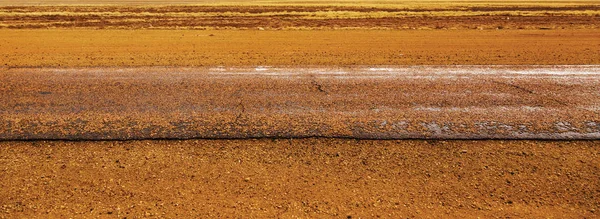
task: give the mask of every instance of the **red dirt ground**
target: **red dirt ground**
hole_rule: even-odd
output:
[[[301,217],[364,218],[384,217],[391,218],[600,218],[600,141],[380,141],[322,138],[318,139],[274,139],[159,141],[86,141],[76,142],[54,141],[0,141],[0,218],[72,217],[131,218]],[[397,16],[378,18],[345,17],[326,19],[296,18],[265,13],[239,17],[214,14],[198,18],[187,14],[141,14],[133,7],[0,7],[0,76],[5,77],[9,68],[72,67],[174,66],[308,66],[401,65],[553,65],[600,65],[599,9],[596,2],[586,2],[588,6],[495,8],[491,7],[469,7],[453,12],[427,9],[433,16]],[[154,7],[156,11],[173,12],[184,10],[214,10],[209,8]],[[113,10],[101,16],[63,13],[84,10]],[[45,95],[49,92],[27,86],[31,95]],[[3,91],[10,93],[12,84],[0,79]],[[343,7],[334,10],[359,12],[365,8]],[[507,93],[522,90],[509,85],[500,88]],[[531,94],[529,101],[541,103],[546,99]],[[16,105],[43,104],[47,99],[33,103],[23,100]],[[279,13],[288,9],[282,6],[266,8]],[[570,100],[565,103],[587,103],[584,99]],[[307,11],[324,9],[314,7],[297,9]],[[250,12],[262,12],[253,7],[244,7]],[[511,16],[522,12],[535,13],[525,16]],[[599,99],[592,90],[586,97]],[[422,13],[417,10],[391,13]],[[50,2],[76,2],[71,0],[51,0]],[[3,5],[16,1],[0,0]],[[574,87],[564,85],[563,92]],[[231,11],[234,7],[225,8],[217,9]],[[114,4],[115,0],[100,0]]]
[[[493,218],[593,218],[599,216],[600,197],[600,142],[594,141],[555,142],[525,141],[365,141],[336,139],[270,140],[256,140],[129,141],[131,142],[0,142],[0,218],[69,217],[137,218],[142,217],[162,218],[193,217],[253,217],[414,218],[428,217]]]

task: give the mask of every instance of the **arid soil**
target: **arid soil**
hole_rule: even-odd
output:
[[[380,67],[324,68],[277,68],[267,67],[245,68],[191,68],[159,67],[147,68],[23,68],[2,71],[0,93],[4,101],[0,102],[0,139],[13,140],[64,139],[71,140],[187,139],[192,138],[279,138],[330,137],[368,139],[396,139],[419,138],[452,139],[595,139],[600,137],[600,66],[418,66],[408,67]]]
[[[332,66],[357,65],[450,65],[461,64],[540,65],[577,64],[581,65],[600,64],[600,40],[597,29],[585,30],[439,30],[406,31],[362,30],[282,31],[235,30],[227,31],[167,30],[57,30],[0,30],[0,46],[2,50],[0,57],[0,65],[8,67],[59,67],[126,66],[253,66],[267,65],[274,66],[305,66],[309,65]]]
[[[250,140],[135,141],[127,142],[0,142],[0,218],[58,217],[159,218],[198,217],[266,217],[401,218],[423,217],[548,218],[593,218],[599,216],[600,197],[600,142],[592,141],[558,142],[512,141],[364,141],[335,139],[273,140]]]
[[[221,217],[264,218],[280,217],[341,218],[600,218],[600,141],[380,140],[329,138],[287,139],[283,138],[105,141],[84,141],[88,139],[132,139],[132,135],[157,137],[156,131],[143,126],[158,120],[164,131],[198,134],[198,130],[215,130],[222,137],[234,131],[255,132],[269,126],[290,132],[332,131],[314,126],[314,117],[342,125],[339,119],[357,119],[352,116],[328,115],[326,110],[341,111],[363,110],[369,116],[395,118],[397,122],[416,112],[427,121],[425,130],[444,132],[458,121],[479,119],[477,134],[509,129],[520,123],[536,131],[560,133],[593,132],[600,127],[597,67],[600,63],[600,10],[597,1],[433,1],[341,0],[336,2],[279,0],[257,3],[253,0],[221,1],[219,6],[210,0],[46,0],[0,1],[0,117],[3,136],[47,136],[36,141],[0,141],[0,218],[91,218],[217,218]],[[428,68],[421,65],[489,65],[470,68],[525,68],[514,65],[540,65],[526,68],[551,68],[555,65],[588,65],[559,68],[592,68],[584,75],[511,75],[451,77],[446,73],[380,79],[375,77],[342,81],[334,75],[308,74],[286,81],[279,75],[231,76],[235,67],[269,73],[271,69]],[[384,121],[363,124],[361,131],[341,125],[332,130],[342,133],[394,133]],[[207,109],[221,114],[208,126],[184,121]],[[279,110],[290,111],[318,113],[288,121],[266,118]],[[84,136],[81,141],[56,141],[57,136]],[[227,69],[218,80],[205,69]],[[248,121],[259,121],[261,116],[272,122],[248,127]],[[268,90],[293,91],[289,96]],[[500,119],[506,123],[480,123]],[[173,5],[189,3],[206,5]]]

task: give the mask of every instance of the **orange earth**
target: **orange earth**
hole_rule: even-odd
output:
[[[444,217],[591,218],[600,216],[600,141],[434,141],[418,140],[392,141],[351,139],[310,138],[306,139],[279,139],[116,141],[0,141],[0,218],[73,217],[141,218],[206,217],[314,217],[355,218]],[[298,2],[281,1],[266,5],[247,1],[185,6],[186,1],[151,1],[159,6],[127,1],[130,5],[115,5],[115,0],[85,1],[83,5],[68,5],[82,1],[22,1],[18,6],[12,1],[0,0],[0,76],[5,76],[15,68],[70,67],[178,66],[283,66],[466,65],[552,65],[561,64],[600,65],[600,9],[595,1],[518,1],[484,3],[473,1],[454,3],[435,1],[424,3],[384,1],[320,3],[312,1]],[[11,92],[8,82],[0,81],[4,92]]]
[[[298,140],[276,139],[255,140],[123,141],[103,142],[70,142],[58,141],[0,142],[0,218],[65,217],[82,218],[98,217],[105,218],[211,218],[220,217],[271,218],[275,217],[290,218],[302,217],[325,218],[438,218],[442,217],[471,218],[593,218],[599,216],[600,170],[600,141],[555,142],[533,141],[381,141],[342,139],[308,139]]]
[[[252,66],[265,65],[270,66],[343,65],[410,65],[499,64],[504,65],[523,64],[542,65],[565,64],[600,64],[600,38],[597,29],[569,30],[439,30],[396,31],[386,30],[319,30],[299,31],[289,30],[271,31],[245,30],[100,30],[45,29],[41,30],[0,30],[0,46],[2,50],[0,57],[0,64],[6,67],[44,67],[137,66]]]

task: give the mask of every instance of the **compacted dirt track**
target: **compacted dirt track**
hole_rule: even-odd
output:
[[[145,139],[236,138],[282,138],[333,137],[365,139],[396,139],[419,138],[452,139],[594,139],[600,137],[600,66],[380,66],[374,67],[331,68],[280,68],[266,67],[244,68],[163,68],[66,68],[5,69],[0,76],[4,83],[0,88],[0,95],[4,100],[0,105],[0,140],[120,140]]]

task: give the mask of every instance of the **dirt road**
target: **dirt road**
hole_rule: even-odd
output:
[[[217,218],[221,217],[276,218],[378,218],[591,218],[600,217],[600,142],[564,139],[597,139],[600,132],[600,37],[600,10],[597,1],[580,0],[572,1],[449,1],[343,0],[332,2],[312,0],[294,1],[214,0],[46,0],[0,1],[0,218]],[[347,139],[356,137],[384,139],[407,138],[476,138],[563,139],[559,141],[530,140],[381,140]],[[235,137],[240,139],[85,141],[107,139],[199,138]],[[55,139],[79,139],[83,141],[61,141]],[[322,137],[297,139],[289,137]],[[190,3],[203,5],[173,5]]]
[[[244,68],[163,68],[74,68],[70,69],[38,68],[5,69],[0,76],[3,82],[0,91],[3,100],[0,104],[0,138],[7,140],[79,139],[90,140],[167,139],[212,138],[273,138],[334,137],[368,139],[396,139],[419,138],[454,139],[592,139],[600,137],[600,68],[596,66],[432,66],[380,67],[321,68],[280,68],[266,67]]]

